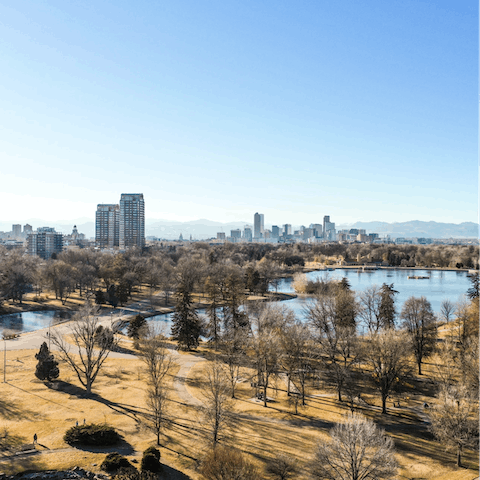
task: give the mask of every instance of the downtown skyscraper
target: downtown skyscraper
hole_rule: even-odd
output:
[[[113,248],[119,246],[119,205],[113,204],[99,204],[97,207],[95,222],[95,237],[96,245],[101,248]]]
[[[142,248],[145,244],[145,210],[143,194],[121,194],[120,204],[119,231],[119,245],[120,249],[124,249],[135,246]]]
[[[261,238],[263,237],[264,229],[264,214],[259,214],[257,211],[254,216],[254,232],[253,237],[256,238]]]
[[[97,206],[96,219],[96,243],[99,248],[111,248],[118,247],[122,250],[136,246],[143,249],[145,242],[145,207],[143,194],[121,194],[121,196],[119,204],[100,204]]]

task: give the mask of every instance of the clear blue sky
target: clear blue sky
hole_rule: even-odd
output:
[[[309,1],[255,0],[78,1],[6,0],[0,6],[0,93],[1,219],[21,222],[33,217],[56,220],[94,216],[97,203],[117,203],[121,193],[144,192],[147,217],[180,220],[204,218],[221,222],[252,220],[256,211],[264,213],[267,224],[320,222],[327,213],[334,222],[432,220],[458,223],[478,220],[478,4],[472,1],[370,0]]]

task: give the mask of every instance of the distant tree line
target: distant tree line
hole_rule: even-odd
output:
[[[210,245],[201,241],[181,246],[161,244],[141,250],[132,249],[123,253],[113,254],[91,249],[68,250],[46,261],[0,247],[0,301],[5,300],[21,303],[26,293],[35,292],[37,300],[42,301],[42,293],[46,290],[52,291],[57,299],[65,303],[74,291],[81,296],[93,297],[97,304],[124,305],[140,285],[148,286],[152,293],[159,289],[163,291],[165,303],[169,302],[170,297],[182,283],[182,272],[187,264],[194,267],[196,277],[193,281],[203,294],[211,287],[215,275],[227,277],[233,270],[250,294],[264,295],[271,285],[275,286],[279,277],[301,271],[308,262],[331,264],[340,262],[353,264],[376,263],[392,266],[409,267],[441,267],[479,269],[479,246],[421,245],[323,244],[314,245],[302,244],[271,245],[267,244],[234,244]],[[215,272],[230,270],[229,274]],[[219,295],[225,294],[222,288]]]

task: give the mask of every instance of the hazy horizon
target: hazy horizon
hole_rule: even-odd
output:
[[[65,219],[30,218],[22,221],[4,220],[0,220],[0,225],[22,224],[20,225],[36,223],[53,223],[69,225],[73,225],[91,222],[95,223],[95,217],[78,217],[80,218]],[[204,221],[213,224],[237,224],[253,225],[253,215],[251,220],[234,219],[225,222],[204,218],[195,218],[187,220],[172,220],[161,218],[145,217],[145,223],[161,222],[184,223],[199,222]],[[330,218],[337,225],[352,225],[358,223],[386,223],[390,224],[415,222],[438,223],[445,223],[459,225],[463,223],[469,223],[480,224],[476,221],[454,222],[438,222],[434,220],[424,220],[412,219],[400,222],[376,220],[375,219],[367,220],[358,220],[346,223],[339,223]],[[294,225],[308,225],[312,223],[323,223],[323,217],[316,221],[312,221],[307,224],[287,219],[281,223],[269,222],[265,220],[265,226],[270,225],[282,225],[286,223]],[[49,226],[47,225],[38,225],[41,226]]]

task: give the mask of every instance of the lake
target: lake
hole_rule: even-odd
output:
[[[396,296],[396,309],[399,314],[404,302],[411,296],[425,296],[430,302],[435,313],[439,314],[441,302],[446,299],[455,302],[470,289],[470,282],[466,272],[462,271],[406,270],[381,269],[367,272],[359,272],[355,269],[337,269],[332,271],[314,271],[306,274],[308,279],[315,280],[319,278],[340,280],[343,276],[347,278],[353,290],[360,292],[367,287],[375,284],[379,286],[385,283],[394,285],[394,289],[399,292]],[[5,328],[17,332],[26,332],[48,327],[50,321],[58,322],[70,317],[68,312],[50,311],[41,311],[37,312],[26,312],[0,316],[0,334]],[[277,303],[292,309],[298,317],[302,319],[305,308],[312,298],[298,297],[293,299]],[[165,330],[168,335],[170,331],[172,314],[164,314],[151,317],[147,319],[149,323],[154,324]],[[293,278],[284,278],[279,282],[278,291],[289,293],[295,292],[292,286]],[[430,279],[408,279],[408,276],[426,276]],[[199,315],[205,315],[205,310],[199,310]]]
[[[50,323],[54,324],[70,318],[72,314],[70,312],[56,311],[50,311],[24,312],[0,316],[0,334],[5,330],[10,330],[17,333],[33,331],[48,327]]]
[[[383,283],[392,284],[399,293],[395,296],[397,313],[400,313],[403,303],[411,296],[425,296],[432,306],[433,311],[438,314],[440,310],[441,302],[447,299],[455,303],[465,294],[470,286],[470,282],[466,272],[460,271],[410,270],[393,270],[382,269],[365,272],[359,272],[355,269],[338,269],[331,271],[317,271],[306,273],[307,278],[311,280],[322,279],[329,279],[340,280],[345,276],[348,280],[352,289],[359,292],[372,285],[376,285],[380,287]],[[298,318],[302,318],[305,307],[312,301],[311,297],[303,297],[303,296],[277,303],[293,310]],[[153,323],[161,322],[166,332],[170,331],[172,314],[163,314],[146,319]],[[278,285],[278,292],[295,293],[292,286],[293,278],[283,278]],[[420,276],[431,277],[428,279],[408,279],[408,276]],[[200,314],[204,315],[205,311],[201,309]],[[271,286],[270,291],[276,291]]]
[[[400,312],[404,302],[411,296],[419,297],[424,295],[432,306],[433,311],[438,314],[440,312],[441,302],[447,299],[455,303],[459,300],[461,296],[465,295],[471,284],[467,276],[467,272],[459,271],[413,270],[398,270],[382,269],[359,273],[357,269],[338,269],[331,271],[316,271],[305,274],[309,280],[323,279],[340,280],[345,276],[348,280],[352,289],[359,292],[372,285],[393,284],[395,290],[399,292],[395,297],[397,312]],[[303,297],[283,302],[297,313],[301,311],[307,301]],[[294,293],[292,277],[280,280],[278,287],[278,292]],[[428,279],[409,279],[408,276],[420,276],[431,277]],[[275,290],[272,286],[270,290]]]

